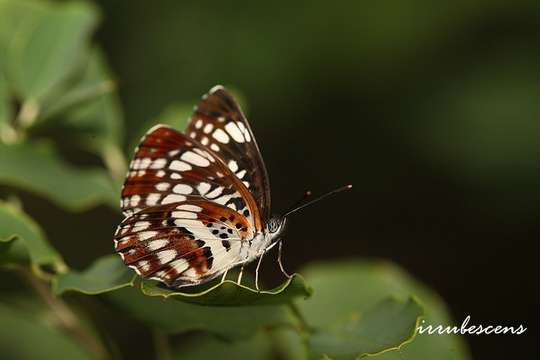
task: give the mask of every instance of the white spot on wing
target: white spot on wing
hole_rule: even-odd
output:
[[[140,241],[144,241],[149,239],[153,237],[159,233],[156,231],[145,231],[138,234],[138,240]]]
[[[170,186],[170,184],[166,182],[161,182],[157,184],[155,186],[158,191],[167,191]]]
[[[150,269],[150,265],[148,261],[146,260],[142,260],[138,262],[137,267],[141,269],[143,271],[141,272],[146,272]]]
[[[153,161],[149,158],[143,158],[140,163],[138,169],[147,169],[150,165],[152,162]]]
[[[171,172],[170,178],[173,179],[182,179],[182,176],[178,173],[173,172],[172,174]]]
[[[200,155],[190,151],[186,151],[186,152],[182,154],[181,159],[194,165],[202,167],[206,167],[210,165],[210,162],[205,158]]]
[[[240,171],[235,175],[240,179],[242,179],[245,175],[246,174],[246,170],[242,170]]]
[[[169,264],[177,273],[181,273],[187,269],[189,268],[189,266],[188,262],[184,259],[181,258],[174,261]]]
[[[132,229],[132,232],[136,232],[141,231],[149,227],[150,227],[151,223],[147,221],[141,221],[135,223]]]
[[[167,161],[167,160],[163,158],[159,158],[152,162],[150,166],[151,169],[160,169],[164,167],[166,165]]]
[[[202,195],[206,194],[210,189],[211,187],[211,185],[207,183],[203,182],[201,182],[197,187],[198,192]]]
[[[245,141],[244,138],[243,134],[234,122],[230,122],[224,127],[227,131],[236,142],[242,143]]]
[[[218,141],[225,144],[229,142],[229,137],[226,132],[225,132],[221,129],[216,129],[212,135],[212,137],[216,139]]]
[[[141,198],[139,195],[133,195],[130,199],[130,206],[132,207],[136,207],[138,205]]]
[[[203,121],[200,119],[198,119],[195,123],[195,127],[196,129],[200,129],[202,126],[203,125]]]
[[[209,93],[212,94],[217,91],[220,90],[224,89],[225,88],[221,85],[216,85],[210,89]]]
[[[175,195],[171,194],[169,195],[168,195],[163,199],[162,204],[167,204],[176,202],[185,201],[186,199],[186,197],[182,195]]]
[[[246,131],[247,130],[242,122],[239,121],[237,122],[236,123],[238,127],[242,133],[245,133]]]
[[[220,150],[219,146],[216,144],[212,143],[210,146],[210,147],[213,151],[217,151],[216,152]]]
[[[158,239],[160,240],[155,240],[150,242],[147,244],[147,248],[151,251],[154,251],[164,247],[169,243],[169,241],[165,239]]]
[[[211,132],[213,128],[213,124],[209,123],[204,127],[203,132],[207,134]]]
[[[169,168],[172,170],[181,171],[188,171],[192,169],[191,165],[188,164],[182,161],[176,160],[175,160],[170,164]]]
[[[203,209],[200,207],[195,205],[189,204],[182,204],[177,207],[178,210],[184,210],[194,212],[199,212]]]
[[[194,189],[190,186],[185,184],[178,184],[174,186],[173,191],[174,192],[180,194],[185,194],[183,195],[191,194],[193,190]]]
[[[206,194],[205,196],[209,198],[214,198],[218,196],[222,193],[223,189],[223,187],[218,187],[212,191],[211,192]]]
[[[238,169],[239,169],[237,164],[236,161],[232,160],[230,160],[228,164],[229,169],[234,172],[238,171]]]
[[[173,211],[172,213],[172,217],[176,218],[187,219],[197,219],[197,214],[192,212],[184,211]]]
[[[159,200],[162,197],[160,196],[162,195],[153,193],[154,194],[149,194],[146,199],[146,203],[148,206],[152,206],[156,205]]]
[[[156,254],[161,264],[165,264],[171,261],[175,258],[177,254],[176,250],[170,249],[171,250],[166,250],[159,252]]]

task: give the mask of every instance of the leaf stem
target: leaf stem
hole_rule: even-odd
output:
[[[33,273],[27,269],[21,269],[22,276],[32,288],[52,311],[58,320],[60,328],[76,340],[81,345],[93,354],[97,355],[97,359],[105,359],[110,358],[106,349],[101,343],[82,326],[77,316],[66,303],[59,297],[54,296],[51,291],[49,286],[42,280],[33,275]]]

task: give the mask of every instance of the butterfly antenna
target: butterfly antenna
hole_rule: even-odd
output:
[[[296,208],[307,198],[312,195],[312,192],[310,190],[306,190],[300,199],[299,199],[290,207],[285,211],[285,213],[289,213],[292,210]]]
[[[298,203],[302,201],[304,199],[312,193],[310,192],[306,192],[306,193],[301,201],[297,202],[294,206],[283,215],[284,218],[294,213],[323,199],[340,192],[348,190],[352,188],[351,184],[344,186],[331,191],[320,196],[308,202],[298,206]]]

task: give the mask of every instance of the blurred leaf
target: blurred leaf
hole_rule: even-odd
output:
[[[57,91],[57,99],[47,107],[43,111],[38,121],[43,121],[50,120],[60,113],[70,110],[76,109],[82,105],[88,105],[98,98],[103,95],[112,93],[115,89],[115,84],[101,49],[95,46],[81,62],[80,70],[70,78],[70,82],[65,84],[61,89]],[[116,138],[120,136],[118,128],[112,131],[103,132]],[[92,127],[101,130],[101,126],[94,126]],[[95,119],[98,123],[103,122],[99,119]],[[84,124],[89,127],[92,124]],[[77,123],[77,119],[73,122]]]
[[[327,329],[317,331],[310,337],[310,350],[313,358],[320,358],[327,355],[333,359],[356,359],[367,355],[371,355],[398,348],[403,344],[413,339],[418,321],[423,312],[421,307],[415,300],[410,299],[406,302],[402,302],[395,299],[387,299],[382,301],[372,309],[362,313],[354,313],[339,325],[334,325]]]
[[[121,144],[123,140],[123,118],[118,97],[114,90],[115,86],[104,56],[100,49],[96,48],[92,51],[84,69],[82,77],[78,83],[67,91],[63,101],[56,104],[55,108],[50,109],[50,116],[63,111],[61,126],[70,131],[69,135],[74,143],[94,153],[101,155],[116,180],[124,178],[126,170],[126,161],[121,150]]]
[[[35,271],[40,272],[40,266],[49,266],[58,271],[64,271],[66,267],[61,257],[47,241],[43,233],[37,224],[28,216],[11,204],[0,202],[0,264],[9,266],[14,263],[18,264],[30,262]]]
[[[311,298],[298,304],[299,308],[312,326],[317,329],[326,329],[339,324],[357,314],[363,314],[380,302],[389,297],[405,299],[412,295],[419,299],[425,310],[425,319],[427,323],[440,324],[452,324],[447,308],[439,296],[415,280],[398,267],[390,263],[381,261],[352,261],[315,264],[307,267],[302,271],[313,287],[317,290]],[[420,358],[446,360],[458,360],[470,358],[464,339],[456,335],[434,336],[423,334],[416,336],[412,342],[404,345],[398,350],[393,351],[378,355],[386,360],[416,359]]]
[[[493,206],[498,207],[506,214],[511,211],[531,211],[537,207],[540,191],[540,102],[537,95],[540,91],[540,83],[536,80],[540,75],[540,52],[513,46],[500,48],[490,63],[482,63],[478,66],[470,66],[446,81],[435,91],[429,92],[409,116],[415,121],[409,124],[403,133],[409,137],[408,141],[435,166],[459,182],[481,190],[472,192],[472,196],[479,196],[482,202],[495,200]],[[517,201],[514,205],[508,202]]]
[[[202,334],[191,340],[183,343],[181,347],[172,346],[172,359],[187,359],[191,360],[202,359],[210,359],[218,357],[225,357],[231,359],[264,359],[268,360],[273,359],[307,359],[307,354],[306,349],[302,343],[298,333],[294,330],[283,327],[277,328],[268,328],[257,331],[254,335],[241,341],[230,342],[207,334]]]
[[[0,144],[0,183],[8,185],[39,194],[59,205],[73,211],[83,210],[101,203],[106,203],[116,208],[118,196],[114,187],[106,172],[100,169],[82,170],[77,169],[61,161],[51,146],[44,143],[36,144],[22,144],[6,145]]]
[[[129,146],[129,150],[131,151],[137,147],[141,139],[149,129],[158,124],[163,124],[168,125],[181,132],[185,130],[193,112],[193,108],[197,101],[192,101],[194,102],[176,103],[172,104],[166,107],[157,118],[145,122],[143,126],[137,131]]]
[[[4,75],[0,63],[0,142],[12,142],[16,137],[15,133],[10,123],[12,115],[11,105],[8,90],[8,85]]]
[[[267,360],[272,359],[275,353],[271,339],[267,331],[260,331],[248,339],[240,341],[232,342],[221,340],[211,336],[201,336],[178,349],[173,348],[172,355],[172,359],[201,360],[210,359],[218,357],[230,359],[238,359]]]
[[[124,288],[106,294],[106,298],[118,307],[145,324],[170,334],[199,330],[215,334],[224,339],[241,339],[251,337],[256,330],[264,327],[284,325],[291,326],[290,315],[286,306],[271,305],[267,306],[240,306],[236,307],[230,306],[203,306],[169,299],[146,296],[135,288]]]
[[[0,339],[0,347],[2,350],[2,358],[9,359],[91,359],[94,358],[84,351],[75,343],[58,330],[44,325],[34,318],[13,308],[0,303]]]
[[[128,286],[133,286],[135,279],[135,274],[127,267],[123,263],[118,255],[109,255],[96,260],[87,270],[81,272],[72,270],[64,274],[60,274],[53,279],[53,290],[55,294],[60,295],[66,292],[73,291],[79,292],[90,295],[95,295],[119,289]]]
[[[271,290],[258,291],[230,280],[207,286],[201,292],[198,286],[196,292],[190,292],[189,288],[186,292],[174,291],[160,285],[160,282],[146,280],[142,282],[141,287],[142,292],[147,295],[174,299],[203,305],[224,306],[259,305],[267,305],[286,304],[299,297],[307,298],[311,295],[312,291],[306,284],[303,278],[299,274],[295,274],[289,279],[277,287]]]
[[[64,80],[76,69],[86,50],[86,45],[98,21],[97,9],[89,3],[80,1],[58,2],[33,1],[29,0],[1,0],[0,6],[0,46],[6,75],[17,95],[23,99],[23,103],[33,107],[32,113],[34,118],[39,111],[42,99]]]
[[[166,124],[180,131],[184,131],[185,130],[193,112],[194,106],[198,103],[198,99],[192,102],[178,103],[169,105],[158,117],[158,123]],[[149,128],[154,125],[149,124]]]

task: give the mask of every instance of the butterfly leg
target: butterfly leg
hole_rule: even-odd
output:
[[[237,284],[240,285],[241,285],[241,281],[244,269],[244,265],[242,265],[240,269],[239,276],[238,274]]]
[[[264,252],[263,252],[260,257],[256,268],[255,275],[255,286],[258,291],[260,290],[259,287],[258,281],[259,277],[259,269],[262,262],[263,256],[264,256]]]
[[[221,281],[222,284],[226,279],[227,274],[228,272],[228,268],[223,274]]]
[[[278,254],[278,262],[280,269],[284,275],[288,278],[290,278],[293,276],[286,272],[282,263],[282,247],[283,241],[281,240],[279,241]]]

